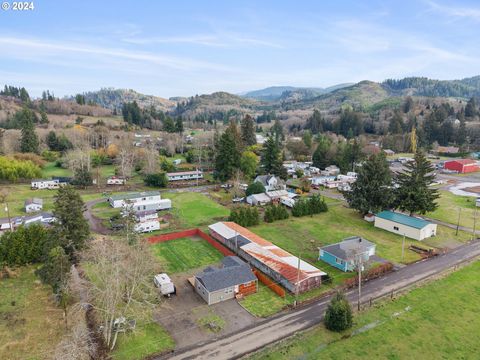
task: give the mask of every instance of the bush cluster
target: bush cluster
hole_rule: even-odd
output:
[[[349,302],[342,293],[337,292],[333,297],[326,311],[325,316],[325,324],[326,328],[332,331],[339,332],[343,331],[351,327],[353,322],[352,310]]]
[[[292,209],[292,216],[299,217],[303,216],[316,214],[328,211],[328,207],[324,200],[318,195],[314,195],[308,199],[302,198],[296,201]]]
[[[229,220],[234,222],[242,226],[246,227],[260,224],[259,223],[259,216],[258,211],[255,207],[243,206],[237,206],[239,207],[234,207],[231,211],[230,215]]]
[[[167,187],[168,183],[168,179],[165,173],[161,172],[162,173],[148,174],[145,176],[144,181],[145,185],[150,186],[159,187],[163,187],[161,188]]]
[[[277,220],[281,220],[286,219],[290,216],[287,210],[284,206],[280,205],[281,204],[277,205],[271,204],[273,205],[270,205],[265,208],[264,221],[268,223],[271,223]]]
[[[14,182],[20,179],[30,179],[42,176],[41,175],[41,171],[39,166],[35,165],[32,161],[28,160],[16,160],[11,158],[0,156],[0,180],[5,180]]]

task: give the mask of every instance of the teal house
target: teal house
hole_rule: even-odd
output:
[[[368,261],[370,257],[374,255],[376,244],[357,236],[355,237],[349,237],[338,243],[329,245],[319,248],[319,259],[345,272],[351,271],[355,271],[355,260],[360,260],[364,263]]]

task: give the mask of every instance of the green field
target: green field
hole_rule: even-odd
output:
[[[73,176],[73,174],[71,170],[60,167],[55,166],[57,162],[48,162],[42,169],[42,178],[50,178],[55,176],[64,177],[69,177]]]
[[[41,284],[35,275],[33,266],[14,269],[18,277],[0,280],[0,359],[51,359],[53,350],[64,333],[62,310],[53,304],[51,288]]]
[[[224,219],[229,216],[229,209],[217,203],[204,194],[191,192],[172,193],[166,192],[162,192],[162,198],[171,199],[172,203],[172,210],[161,214],[169,214],[173,217],[169,220],[171,225],[165,230],[169,232],[181,229],[186,229],[205,226]]]
[[[286,220],[272,224],[263,223],[251,228],[252,231],[295,255],[299,255],[306,260],[321,268],[325,268],[325,263],[317,261],[319,247],[338,242],[349,236],[360,236],[377,244],[376,254],[381,257],[393,262],[402,263],[409,263],[420,259],[419,255],[411,251],[405,251],[405,257],[402,261],[402,237],[374,227],[372,223],[367,223],[357,212],[338,204],[329,206],[329,212],[316,215],[298,218],[292,217]],[[438,226],[437,236],[428,240],[428,245],[443,247],[445,242],[453,240],[460,242],[469,241],[469,233],[460,232],[457,237],[454,230],[442,226]],[[418,244],[418,241],[406,239],[406,248],[411,244]]]
[[[200,238],[193,237],[191,238],[182,238],[152,245],[152,250],[166,271],[170,273],[175,273],[182,272],[217,263],[223,258],[223,255],[206,241]]]
[[[478,336],[480,332],[480,318],[478,314],[478,305],[480,301],[480,261],[452,274],[445,278],[419,288],[393,301],[384,301],[355,316],[353,329],[339,334],[328,331],[322,326],[295,336],[253,355],[251,359],[380,359],[473,359],[478,358],[480,347]]]
[[[132,360],[143,359],[154,354],[159,354],[173,349],[175,344],[174,341],[166,331],[165,329],[155,323],[150,323],[143,325],[137,325],[137,326],[133,333],[125,334],[121,334],[118,339],[113,355],[113,359],[118,360]]]
[[[106,201],[102,202],[100,202],[96,204],[92,207],[92,214],[99,218],[100,219],[104,220],[108,220],[112,217],[120,214],[120,209],[116,208],[112,208],[110,204]]]
[[[433,212],[427,214],[428,217],[449,223],[456,225],[458,221],[458,216],[460,211],[460,225],[466,227],[473,228],[474,224],[475,201],[475,197],[455,195],[449,191],[440,191],[440,197],[437,201],[439,205],[438,209]],[[480,215],[478,212],[477,217]]]

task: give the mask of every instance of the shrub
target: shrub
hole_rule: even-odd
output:
[[[40,156],[34,153],[13,153],[15,154],[11,155],[15,160],[24,161],[30,161],[36,165],[40,167],[43,167],[46,163],[46,161]]]
[[[281,205],[270,205],[265,208],[265,210],[264,221],[268,223],[275,222],[273,221],[287,219],[289,216],[289,214],[285,207]]]
[[[255,207],[243,206],[237,206],[232,209],[230,214],[229,221],[232,221],[242,226],[246,227],[260,224],[259,223],[259,216],[258,211]]]
[[[167,187],[168,183],[168,179],[165,173],[161,172],[163,173],[150,174],[146,175],[144,179],[144,181],[145,185],[149,186],[160,187]]]
[[[52,162],[57,160],[58,158],[58,153],[54,151],[46,150],[44,150],[41,154],[41,155],[45,161]]]
[[[252,182],[247,188],[246,192],[246,196],[248,196],[254,194],[264,193],[266,190],[263,184],[259,182]]]
[[[333,297],[326,311],[325,316],[325,324],[326,328],[332,331],[339,332],[346,330],[352,326],[352,310],[350,304],[342,293],[337,292]]]
[[[0,180],[5,180],[14,182],[20,179],[30,179],[42,176],[41,175],[41,171],[39,166],[35,165],[32,161],[28,160],[17,160],[6,157],[0,156]]]
[[[299,217],[308,215],[312,215],[328,211],[328,207],[324,200],[318,195],[314,195],[308,199],[302,198],[296,201],[292,209],[292,216]]]

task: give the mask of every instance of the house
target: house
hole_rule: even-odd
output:
[[[13,224],[7,219],[0,219],[0,231],[4,231],[13,228]]]
[[[124,177],[114,176],[110,176],[107,180],[107,185],[122,185],[126,184],[126,180]]]
[[[270,203],[271,202],[271,198],[266,195],[266,193],[261,193],[259,194],[254,194],[250,195],[246,198],[246,202],[251,205],[258,206],[263,206]]]
[[[389,149],[384,149],[383,151],[387,156],[391,156],[395,155],[395,152],[393,150]]]
[[[43,209],[43,200],[40,198],[30,198],[32,199],[27,199],[24,204],[26,213],[30,213],[39,211]]]
[[[292,293],[302,293],[317,287],[321,285],[322,278],[326,273],[255,234],[247,229],[233,222],[218,222],[209,226],[210,235],[235,253],[240,258],[284,287]]]
[[[137,222],[141,222],[158,219],[158,213],[154,210],[149,210],[145,211],[138,211],[134,213],[134,215],[136,219]]]
[[[319,176],[311,178],[311,184],[317,186],[325,186],[326,183],[330,181],[334,181],[336,177],[334,176]]]
[[[52,179],[35,179],[31,181],[31,188],[32,190],[39,189],[52,189],[56,187],[58,187],[58,182]]]
[[[438,146],[436,150],[434,151],[438,154],[458,154],[459,150],[459,147],[449,146]]]
[[[255,135],[257,144],[264,144],[266,140],[264,136],[260,134],[257,134]]]
[[[199,170],[198,170],[193,171],[175,172],[167,173],[167,177],[169,181],[185,181],[190,180],[203,179],[203,172]]]
[[[417,240],[422,240],[436,235],[437,225],[426,220],[391,211],[383,211],[375,215],[374,226],[391,232]]]
[[[113,208],[120,208],[131,207],[134,211],[159,210],[170,209],[172,206],[170,199],[161,199],[160,191],[149,191],[145,192],[139,192],[131,193],[120,195],[113,195],[107,200]]]
[[[277,177],[273,175],[260,175],[255,178],[254,182],[259,182],[264,186],[266,191],[282,190],[286,190],[286,185],[284,181]]]
[[[357,236],[347,238],[340,242],[319,248],[319,259],[345,272],[356,270],[356,261],[360,261],[365,264],[369,259],[369,258],[375,254],[376,244]]]
[[[25,226],[36,223],[44,225],[47,225],[53,223],[56,219],[53,214],[46,212],[41,212],[43,213],[33,215],[31,216],[22,217],[19,223],[18,218],[13,226],[18,226],[22,224]]]
[[[288,193],[289,194],[286,190],[276,190],[272,191],[268,191],[265,193],[271,200],[272,201],[281,201],[279,200],[283,197],[288,197]]]
[[[237,296],[244,296],[255,293],[258,287],[258,281],[251,269],[249,265],[236,256],[228,256],[222,259],[222,264],[219,268],[210,266],[206,268],[201,272],[195,276],[194,286],[196,291],[209,305],[235,298]]]
[[[160,228],[160,223],[158,219],[159,218],[155,219],[150,219],[139,222],[134,225],[134,231],[138,232],[139,233],[144,233],[153,231],[161,229]]]
[[[445,161],[444,165],[444,169],[455,171],[459,173],[466,173],[475,172],[479,170],[480,168],[478,165],[477,161],[469,159],[457,159],[455,160]]]
[[[337,176],[339,173],[340,175],[340,169],[335,165],[330,165],[320,172],[322,176]]]
[[[356,182],[357,178],[357,176],[347,175],[343,175],[341,174],[337,176],[337,180],[343,183],[348,183],[350,184]],[[351,171],[350,174],[352,174]],[[355,172],[354,174],[356,174]]]

